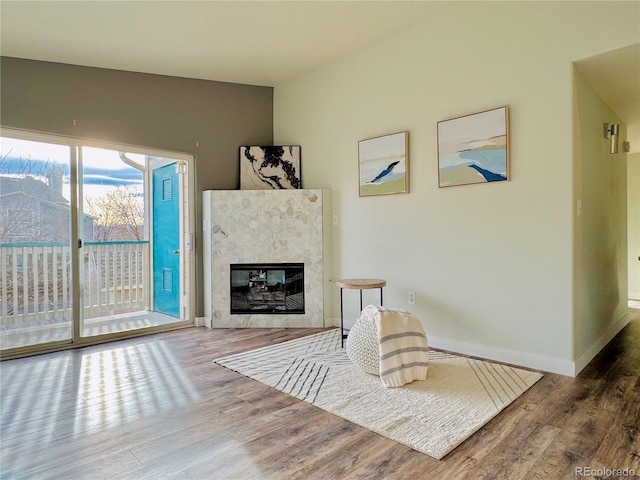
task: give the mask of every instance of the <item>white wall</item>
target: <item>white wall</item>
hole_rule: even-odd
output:
[[[577,69],[575,73],[575,156],[576,168],[574,180],[575,202],[581,202],[579,216],[576,207],[575,228],[575,254],[574,355],[578,369],[583,368],[629,320],[627,304],[628,286],[627,265],[628,261],[627,242],[627,155],[623,153],[622,142],[626,135],[626,125],[590,86]],[[610,142],[603,135],[604,122],[612,124],[620,124],[619,154],[609,154]]]
[[[334,277],[385,277],[385,304],[409,309],[421,318],[432,345],[564,373],[573,373],[573,319],[572,61],[639,41],[639,4],[627,2],[434,2],[432,20],[388,37],[346,57],[274,88],[274,141],[280,144],[302,144],[303,188],[328,188],[334,191],[333,212],[340,215],[341,225],[334,230]],[[511,182],[438,189],[437,184],[437,121],[508,104],[511,110]],[[358,198],[357,140],[403,130],[410,130],[411,194]],[[407,290],[417,291],[417,305],[407,305]],[[354,319],[357,307],[349,306],[348,317]],[[602,18],[616,18],[616,22],[603,22]]]
[[[640,153],[627,155],[627,188],[628,208],[627,212],[628,224],[628,272],[629,276],[628,281],[628,295],[630,299],[640,300],[640,263],[639,259],[640,255]]]

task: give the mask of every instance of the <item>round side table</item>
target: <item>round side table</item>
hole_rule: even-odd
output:
[[[356,289],[360,291],[360,312],[363,308],[363,301],[362,290],[379,288],[380,292],[380,305],[383,306],[383,287],[386,286],[386,280],[380,279],[352,278],[354,279],[343,279],[336,281],[336,283],[340,289],[341,326],[341,344],[344,348],[344,340],[346,336],[344,332],[343,303],[343,289]]]

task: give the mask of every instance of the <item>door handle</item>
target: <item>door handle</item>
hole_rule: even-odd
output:
[[[178,250],[174,250],[174,254],[179,255],[180,253],[180,251]]]

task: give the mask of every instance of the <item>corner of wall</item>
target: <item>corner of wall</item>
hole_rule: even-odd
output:
[[[573,376],[577,376],[596,356],[630,321],[630,315],[628,311],[617,321],[612,324],[588,349],[573,362],[575,366],[575,372]]]
[[[583,369],[612,338],[628,323],[627,300],[628,291],[627,264],[627,196],[626,161],[624,153],[610,154],[608,142],[602,135],[602,122],[621,123],[621,137],[627,129],[624,123],[592,87],[574,64],[574,99],[573,112],[574,178],[573,261],[573,308],[572,356],[576,364],[576,373]]]
[[[206,327],[210,329],[212,328],[212,322],[210,318],[204,317],[196,317],[195,322],[195,326],[198,327]]]

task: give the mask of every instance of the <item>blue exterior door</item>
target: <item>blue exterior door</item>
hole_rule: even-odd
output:
[[[153,192],[152,198],[153,228],[152,236],[153,240],[153,310],[180,318],[180,231],[178,175],[175,170],[175,163],[169,165],[153,170],[152,176]]]

